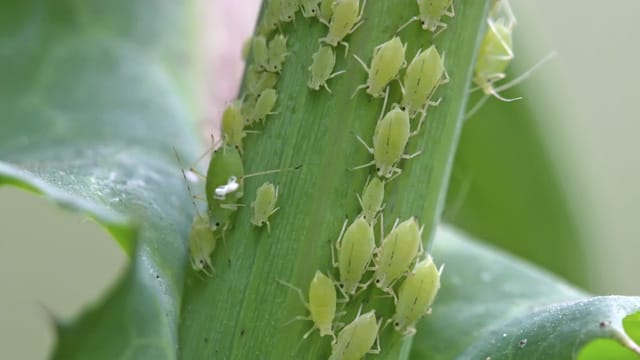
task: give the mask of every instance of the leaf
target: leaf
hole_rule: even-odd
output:
[[[355,54],[369,63],[375,47],[393,37],[397,29],[416,13],[417,5],[400,6],[390,1],[368,1],[364,13],[364,24],[346,39],[349,43],[349,56],[345,57],[341,45],[337,51],[336,71],[347,70],[328,82],[332,92],[310,90],[306,86],[312,55],[319,48],[318,39],[326,35],[327,27],[315,20],[304,19],[298,15],[294,23],[283,25],[282,31],[287,37],[288,56],[277,85],[278,105],[264,125],[256,128],[261,133],[248,135],[245,144],[244,164],[247,173],[265,170],[289,168],[302,165],[300,170],[247,179],[243,204],[250,205],[258,186],[267,180],[279,186],[279,210],[271,220],[271,231],[250,226],[251,207],[247,206],[236,212],[233,228],[212,258],[217,271],[213,278],[204,280],[194,275],[187,277],[180,334],[180,357],[187,359],[220,358],[327,358],[332,350],[328,337],[321,339],[315,334],[302,342],[302,337],[312,324],[301,321],[283,325],[296,316],[308,314],[295,292],[277,283],[278,278],[306,290],[316,270],[335,274],[331,265],[331,249],[346,218],[352,219],[360,212],[356,193],[360,193],[373,169],[349,170],[356,166],[370,162],[372,157],[356,139],[357,134],[370,143],[384,100],[372,97],[362,91],[352,98],[355,88],[366,80],[367,74],[351,55]],[[434,40],[440,52],[446,52],[446,67],[452,81],[436,93],[435,98],[444,97],[441,105],[429,109],[429,116],[421,133],[410,141],[406,154],[422,150],[421,156],[400,163],[403,174],[386,186],[385,223],[388,231],[396,218],[416,216],[425,227],[423,235],[425,244],[429,244],[439,220],[452,161],[458,138],[476,51],[485,22],[488,1],[455,2],[456,17],[447,20],[448,29]],[[363,312],[375,307],[378,316],[389,317],[394,305],[390,298],[379,298],[382,293],[376,290],[364,294],[346,307],[348,313],[339,321],[351,321],[361,304],[366,301]],[[429,35],[416,22],[401,33],[401,39],[409,45],[405,56],[410,61],[419,48],[425,49],[432,43]],[[402,339],[392,334],[394,346],[385,346],[379,358],[400,359],[407,357],[411,339]],[[389,104],[400,101],[398,86],[393,83]]]
[[[562,179],[557,169],[558,164],[568,163],[561,158],[566,154],[551,149],[564,149],[561,144],[549,144],[549,139],[543,138],[543,117],[550,123],[561,120],[550,102],[557,101],[558,97],[548,96],[544,97],[545,102],[540,101],[540,90],[527,86],[518,86],[506,93],[507,97],[523,96],[523,100],[510,103],[501,102],[491,98],[480,111],[465,123],[456,157],[447,200],[447,209],[444,216],[446,221],[459,227],[479,238],[485,239],[514,254],[525,257],[581,286],[587,285],[584,249],[586,222],[584,215],[577,211],[578,206],[570,196],[578,188],[574,173],[564,171]],[[517,69],[518,61],[524,70],[511,70],[507,79],[513,79],[538,59],[523,59],[517,54],[522,54],[524,49],[515,48],[516,58],[511,69]],[[522,36],[515,38],[515,44],[529,45],[517,26],[513,34]],[[541,68],[534,76],[543,76]],[[474,105],[477,97],[469,102]],[[567,193],[567,187],[574,191]]]
[[[188,26],[187,6],[175,3],[144,0],[92,1],[15,1],[3,1],[0,24],[0,106],[3,110],[3,119],[0,123],[0,184],[13,184],[41,194],[70,210],[87,214],[108,229],[133,259],[127,271],[106,297],[74,321],[57,319],[58,339],[54,359],[109,359],[129,357],[139,359],[176,359],[177,331],[186,255],[185,236],[189,229],[191,208],[172,148],[193,158],[197,142],[188,124],[194,118],[188,85],[191,74],[183,69],[190,49],[184,47]]]
[[[442,228],[437,237],[433,251],[435,258],[441,259],[446,264],[442,279],[442,288],[434,306],[432,315],[428,316],[420,323],[411,354],[412,359],[541,359],[575,359],[583,346],[597,339],[612,339],[617,341],[616,350],[623,349],[629,359],[640,357],[640,348],[631,340],[630,335],[639,340],[640,324],[634,322],[625,333],[623,318],[636,312],[635,319],[640,315],[640,298],[615,296],[603,297],[591,297],[587,294],[571,287],[557,277],[488,246],[473,242],[461,233],[448,228]],[[636,355],[622,347],[634,348]]]

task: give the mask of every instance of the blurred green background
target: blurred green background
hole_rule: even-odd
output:
[[[570,274],[588,289],[600,294],[640,294],[640,284],[633,279],[640,247],[636,208],[640,201],[640,191],[634,186],[640,182],[640,166],[636,157],[639,148],[635,136],[640,127],[635,120],[637,85],[640,81],[640,69],[637,65],[640,49],[635,45],[640,32],[635,25],[640,3],[632,0],[600,2],[538,0],[534,2],[511,0],[519,21],[516,31],[516,59],[511,73],[519,74],[550,52],[557,51],[558,56],[519,87],[511,91],[510,95],[526,94],[528,98],[502,108],[515,113],[533,111],[545,146],[560,179],[559,188],[573,206],[569,210],[580,218],[579,235],[584,241],[587,264],[583,274]],[[41,198],[9,187],[0,187],[0,357],[20,359],[44,358],[55,339],[50,328],[49,313],[64,317],[72,316],[101,295],[115,280],[126,263],[126,258],[118,246],[102,228],[78,215],[66,213]],[[543,264],[548,252],[533,241],[521,245],[514,239],[507,247],[521,250]],[[462,193],[454,200],[461,207],[473,205],[474,197]],[[449,211],[447,217],[464,223],[465,212]],[[482,127],[477,118],[470,120],[469,127]],[[452,180],[465,184],[463,175]]]

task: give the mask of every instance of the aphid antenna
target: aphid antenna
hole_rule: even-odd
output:
[[[505,91],[506,90],[521,83],[521,82],[525,80],[529,77],[538,69],[542,66],[557,56],[557,51],[552,51],[539,61],[535,64],[528,70],[514,79],[505,84],[501,85],[493,90],[497,92]]]
[[[296,165],[298,166],[288,168],[271,170],[262,171],[244,175],[240,179],[244,179],[257,176],[280,172],[289,171],[295,171],[300,169],[304,165]]]
[[[195,166],[190,167],[190,171],[192,171],[197,174],[200,174],[194,169],[197,164],[213,151],[223,142],[223,138],[221,137],[217,142],[215,139],[214,135],[212,134],[210,135],[212,144],[211,145],[208,149],[195,160],[194,165]]]
[[[202,216],[199,211],[197,206],[195,202],[195,195],[193,195],[193,193],[188,181],[184,170],[182,166],[182,162],[178,152],[176,148],[172,147],[173,148],[176,159],[180,167],[180,170],[183,177],[184,182],[186,186],[191,199],[191,201],[197,216],[200,217]]]

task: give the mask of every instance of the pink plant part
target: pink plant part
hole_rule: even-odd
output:
[[[244,63],[241,52],[244,43],[252,34],[260,6],[261,0],[245,0],[241,1],[227,0],[221,0],[203,4],[200,12],[202,16],[200,21],[205,30],[206,35],[201,44],[205,57],[204,73],[208,80],[204,92],[206,97],[203,101],[206,118],[205,129],[206,138],[213,132],[218,139],[221,116],[226,105],[237,96],[244,68]]]

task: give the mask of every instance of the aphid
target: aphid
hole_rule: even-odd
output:
[[[308,68],[311,73],[311,75],[307,85],[312,89],[319,90],[322,85],[330,94],[331,91],[325,82],[330,79],[347,71],[344,70],[332,73],[335,65],[335,54],[330,46],[322,46],[312,57],[313,61],[310,67]]]
[[[283,22],[292,22],[295,18],[295,14],[298,10],[299,6],[298,0],[281,0],[281,11],[279,19]]]
[[[336,310],[336,304],[337,298],[335,288],[333,281],[321,272],[317,270],[309,288],[309,303],[306,302],[300,289],[282,280],[277,280],[282,284],[296,291],[302,302],[309,312],[309,317],[298,316],[293,320],[309,320],[313,321],[314,325],[311,329],[304,334],[303,338],[307,338],[317,328],[321,336],[329,335],[335,338],[332,325]]]
[[[215,270],[214,269],[211,262],[211,256],[216,247],[216,238],[210,227],[209,218],[205,216],[201,215],[195,202],[195,197],[192,192],[185,171],[180,169],[193,205],[196,214],[193,220],[188,240],[189,251],[190,255],[190,260],[192,267],[195,271],[203,271],[206,275],[211,276]],[[176,150],[174,149],[175,154],[179,164],[181,164],[180,158]]]
[[[283,64],[288,54],[286,45],[287,39],[284,35],[278,34],[269,42],[268,51],[268,64],[266,69],[271,72],[280,72]]]
[[[209,225],[209,221],[208,217],[197,215],[193,221],[189,238],[189,243],[190,259],[192,267],[195,271],[201,271],[210,276],[215,271],[211,262],[211,256],[216,246],[216,239],[214,234]]]
[[[348,43],[343,41],[344,37],[356,30],[362,23],[361,20],[366,4],[366,0],[365,0],[361,9],[359,0],[340,0],[334,2],[332,6],[332,15],[330,21],[328,22],[322,20],[329,28],[327,35],[319,40],[335,47],[339,43],[345,46],[345,57],[348,50]]]
[[[395,329],[408,335],[413,335],[416,331],[414,325],[422,316],[431,312],[431,308],[440,287],[440,279],[443,267],[437,269],[431,256],[427,254],[427,257],[416,265],[413,271],[405,279],[399,289],[395,315],[388,321],[392,321]]]
[[[244,169],[241,156],[238,149],[227,144],[223,144],[221,148],[216,149],[212,154],[208,168],[205,186],[210,226],[214,232],[220,228],[224,229],[228,228],[230,217],[232,213],[236,211],[238,206],[237,202],[243,195],[243,185]]]
[[[328,360],[361,360],[367,353],[376,354],[380,352],[378,333],[380,326],[380,322],[377,322],[375,315],[375,309],[360,316],[360,310],[354,320],[343,328],[339,333],[336,341],[332,345],[332,352]],[[378,340],[378,344],[376,349],[371,349],[375,341]]]
[[[279,27],[280,20],[280,16],[282,13],[282,7],[283,9],[282,0],[270,0],[267,5],[264,16],[262,20],[260,25],[260,29],[259,33],[266,36]]]
[[[320,21],[326,24],[330,21],[333,14],[333,6],[336,0],[321,0],[319,18]]]
[[[263,35],[257,35],[252,38],[252,56],[254,64],[260,71],[264,71],[267,69],[268,61],[268,49],[266,39]]]
[[[347,220],[345,220],[340,234],[336,242],[336,247],[338,254],[338,263],[333,258],[333,250],[332,253],[332,259],[333,265],[339,269],[340,279],[338,283],[339,288],[346,298],[350,295],[354,295],[359,287],[366,288],[366,285],[359,283],[370,262],[375,248],[375,239],[372,226],[362,217],[359,217],[347,228]]]
[[[406,26],[415,21],[420,20],[423,29],[428,31],[435,32],[433,36],[436,36],[447,28],[447,24],[442,22],[441,19],[444,16],[454,17],[455,15],[453,0],[417,0],[419,11],[419,15],[413,17],[406,23],[399,28],[396,32],[400,32]]]
[[[475,72],[473,80],[486,95],[492,95],[503,101],[511,101],[500,96],[494,87],[494,83],[506,77],[505,71],[508,66],[514,57],[512,49],[512,29],[504,23],[503,19],[500,19],[496,22],[488,20],[489,28],[483,39],[479,49],[478,56],[475,67]]]
[[[382,204],[384,197],[384,182],[375,177],[373,179],[367,182],[361,196],[357,194],[358,199],[362,209],[362,218],[370,224],[374,225],[376,222],[376,218],[379,212],[383,210],[384,206]]]
[[[377,287],[395,297],[392,287],[395,282],[402,275],[409,272],[411,263],[422,253],[422,247],[421,240],[422,228],[419,228],[415,217],[411,218],[399,224],[397,219],[389,234],[383,240],[379,248],[375,249],[374,264],[374,270],[373,281]]]
[[[249,124],[253,124],[255,122],[261,122],[265,120],[268,115],[276,114],[272,111],[277,100],[278,96],[274,89],[264,89],[257,98],[253,113],[247,120]]]
[[[255,65],[250,65],[245,76],[245,87],[246,91],[249,96],[256,96],[260,94],[264,89],[274,88],[276,84],[278,79],[278,75],[272,72],[260,71]]]
[[[254,214],[251,220],[251,223],[259,227],[266,223],[269,233],[270,231],[270,225],[268,218],[276,212],[279,208],[275,208],[278,196],[278,187],[274,186],[272,183],[266,182],[257,189],[255,201],[250,205],[254,208]]]
[[[352,97],[361,89],[366,88],[366,92],[372,96],[377,97],[383,97],[385,94],[385,89],[392,80],[397,77],[400,69],[406,65],[405,56],[406,44],[403,44],[399,37],[395,36],[390,40],[376,47],[374,50],[370,68],[358,57],[354,55],[355,59],[363,66],[368,75],[368,79],[366,83],[357,87]]]
[[[420,151],[413,154],[403,154],[410,136],[414,134],[410,132],[410,123],[408,113],[397,107],[387,113],[383,118],[378,120],[374,133],[373,140],[373,148],[369,147],[361,137],[357,136],[357,138],[367,149],[370,153],[374,155],[374,160],[368,163],[353,168],[353,170],[375,165],[378,176],[389,179],[393,179],[403,171],[396,167],[401,159],[410,159],[420,154]],[[386,105],[386,101],[387,97],[385,97],[385,104],[383,104],[383,112]]]
[[[236,147],[241,154],[243,152],[242,141],[246,134],[244,129],[245,121],[241,112],[242,108],[240,102],[234,101],[224,110],[222,117],[222,131],[224,140],[226,144]]]
[[[320,12],[319,4],[321,0],[301,0],[300,3],[301,11],[303,15],[305,18],[316,17]]]
[[[404,78],[404,83],[402,89],[403,97],[402,95],[401,107],[409,112],[410,117],[414,117],[418,112],[426,113],[426,107],[430,105],[435,105],[439,104],[440,100],[434,101],[430,100],[437,87],[448,82],[449,78],[444,66],[444,59],[440,55],[434,45],[423,51],[419,50],[407,68]]]

